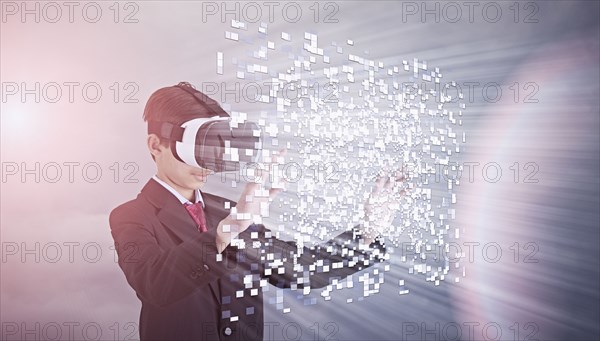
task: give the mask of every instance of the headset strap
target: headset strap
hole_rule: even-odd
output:
[[[185,129],[170,122],[154,121],[148,121],[148,133],[150,134],[154,133],[160,137],[172,141],[182,141],[183,133]]]

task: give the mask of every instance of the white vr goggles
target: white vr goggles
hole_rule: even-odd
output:
[[[170,146],[174,156],[180,161],[192,166],[209,169],[218,172],[238,170],[241,163],[258,162],[260,150],[262,149],[261,130],[257,123],[247,121],[233,126],[231,118],[216,102],[198,91],[193,89],[189,83],[181,83],[177,86],[188,92],[211,113],[217,115],[207,118],[195,118],[178,125],[169,122],[153,121],[148,122],[148,132],[156,134],[162,139],[170,140]]]

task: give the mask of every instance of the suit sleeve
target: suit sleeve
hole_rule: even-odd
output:
[[[165,306],[187,296],[197,289],[205,286],[210,282],[216,280],[226,272],[223,263],[216,262],[217,249],[215,235],[209,231],[198,235],[198,237],[184,241],[175,247],[166,249],[160,246],[152,232],[151,223],[139,209],[131,205],[118,207],[111,212],[109,220],[118,256],[118,262],[125,275],[128,282],[143,300],[159,306]]]
[[[262,263],[264,277],[268,279],[271,284],[281,288],[302,288],[306,286],[313,288],[322,288],[328,285],[332,279],[341,279],[390,258],[386,248],[382,240],[378,239],[370,245],[370,250],[359,250],[359,236],[356,228],[344,232],[324,243],[310,247],[299,247],[295,241],[283,241],[274,237],[272,232],[261,225],[253,225],[238,237],[241,242],[238,247],[243,247],[246,259]]]

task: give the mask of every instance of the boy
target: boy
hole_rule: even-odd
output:
[[[299,251],[294,242],[279,241],[263,224],[253,224],[250,217],[260,215],[262,205],[268,204],[280,189],[271,189],[268,196],[257,193],[265,193],[263,183],[248,183],[237,204],[218,196],[200,191],[212,170],[192,166],[183,162],[173,154],[172,141],[166,140],[151,122],[168,122],[177,127],[189,119],[227,115],[220,106],[186,82],[160,89],[151,95],[144,110],[144,120],[149,123],[147,146],[157,166],[157,173],[143,188],[137,198],[115,208],[110,215],[111,232],[119,255],[119,265],[142,303],[139,328],[141,340],[263,340],[263,316],[262,287],[264,280],[281,288],[325,287],[331,278],[343,278],[383,259],[385,248],[377,236],[379,230],[360,227],[360,231],[346,231],[324,244],[313,248],[303,247]],[[372,197],[380,200],[397,180],[380,178]],[[371,226],[384,225],[375,223],[372,205],[367,205],[366,216]],[[330,268],[314,267],[317,258]],[[244,245],[231,245],[234,238],[244,241]],[[330,267],[334,263],[343,263],[343,267]],[[268,172],[262,178],[268,178]]]

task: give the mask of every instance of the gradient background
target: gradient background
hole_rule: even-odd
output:
[[[345,297],[356,297],[360,289],[334,291],[332,301],[324,302],[316,290],[311,294],[319,304],[306,306],[286,292],[292,312],[284,315],[267,302],[273,291],[265,296],[266,319],[275,333],[265,333],[265,339],[409,340],[418,339],[480,340],[488,338],[508,340],[591,340],[599,338],[599,145],[599,3],[595,1],[552,1],[520,2],[517,22],[512,2],[496,1],[503,13],[497,22],[488,22],[480,10],[491,2],[477,2],[472,23],[468,20],[468,6],[458,1],[463,17],[455,24],[442,15],[438,24],[432,14],[420,19],[420,12],[403,19],[408,1],[339,1],[334,23],[315,23],[309,2],[300,2],[304,14],[295,24],[282,17],[280,1],[268,31],[287,31],[299,42],[305,31],[317,33],[321,42],[353,40],[371,58],[396,64],[417,58],[443,70],[445,81],[480,82],[468,101],[463,123],[468,143],[456,162],[498,163],[504,172],[500,182],[485,181],[478,167],[473,182],[465,181],[455,188],[458,198],[456,223],[462,230],[461,242],[480,242],[461,282],[435,285],[409,274],[398,262],[393,265],[379,294],[347,305]],[[216,52],[247,58],[248,46],[223,39],[232,15],[224,22],[216,15],[202,23],[202,1],[139,1],[128,7],[121,1],[119,23],[114,22],[113,2],[97,2],[104,12],[98,23],[87,23],[81,15],[82,1],[75,9],[74,22],[70,24],[65,6],[59,23],[35,22],[34,16],[6,15],[6,1],[2,1],[0,78],[2,83],[1,124],[1,227],[2,259],[0,271],[2,339],[53,339],[58,325],[64,339],[94,337],[97,324],[104,340],[136,338],[140,304],[115,261],[107,215],[117,205],[134,197],[155,170],[144,143],[146,130],[141,118],[146,99],[154,90],[185,80],[196,83],[222,80],[216,76]],[[6,94],[6,83],[28,84],[58,82],[100,83],[104,96],[96,103],[87,103],[77,91],[72,104],[64,96],[56,103]],[[39,161],[39,175],[48,163],[79,162],[71,182],[66,169],[54,184],[47,177],[23,174],[22,163],[32,170]],[[509,167],[515,162],[538,164],[537,183],[523,183],[526,171],[522,169],[517,184]],[[96,162],[103,171],[97,182],[86,181],[80,173],[83,165]],[[494,242],[500,245],[503,254],[499,262],[486,261],[481,246]],[[482,94],[482,85],[493,81],[502,85],[503,95],[495,102]],[[213,179],[204,190],[235,199],[240,189],[224,189]],[[123,103],[128,81],[137,85],[136,103]],[[524,83],[537,84],[536,103],[527,103]],[[123,23],[124,15],[137,7],[136,23]],[[116,104],[109,87],[117,81],[122,90]],[[398,279],[405,279],[409,295],[399,295]],[[517,81],[521,88],[517,99],[509,87]],[[123,169],[128,162],[135,168],[131,183],[124,180],[134,168]],[[516,262],[511,247],[517,242],[521,249]],[[110,167],[117,162],[120,170],[116,180]],[[525,256],[535,251],[534,263],[525,262]],[[65,242],[74,247],[72,262]],[[525,20],[534,8],[540,9],[529,21]],[[62,256],[54,263],[58,244]],[[20,168],[14,176],[10,170],[13,164]],[[327,12],[321,3],[320,19]],[[243,101],[230,106],[244,108]]]

